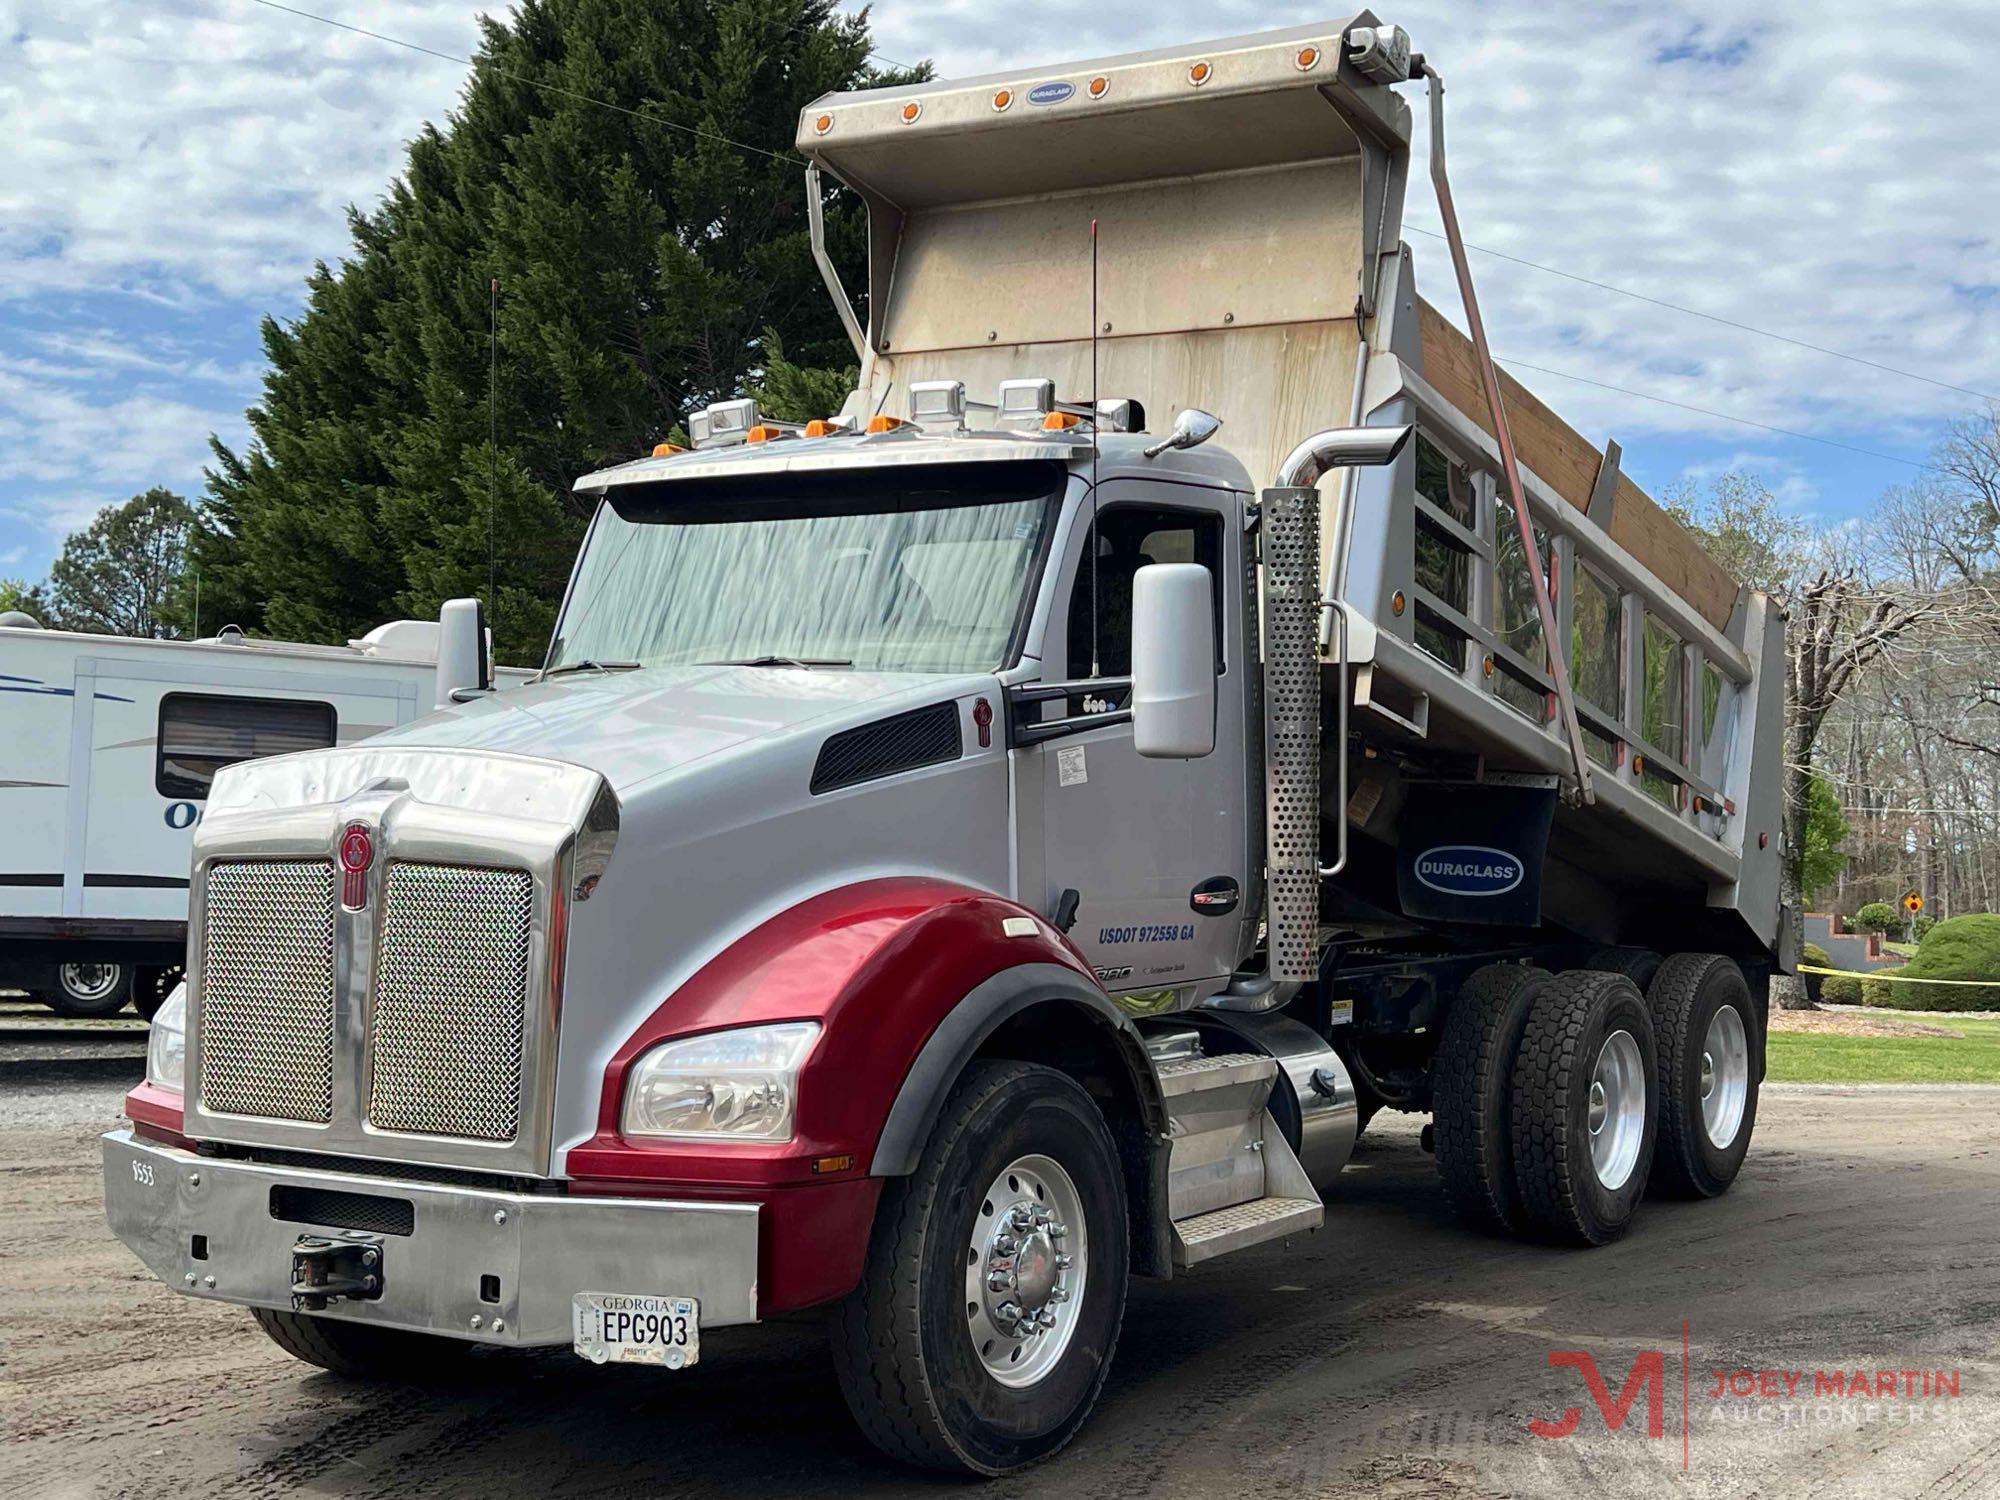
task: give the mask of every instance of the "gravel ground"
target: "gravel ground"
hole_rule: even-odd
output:
[[[1378,1119],[1336,1192],[1319,1235],[1216,1262],[1169,1284],[1136,1283],[1117,1360],[1096,1417],[1069,1451],[1032,1474],[977,1489],[992,1496],[1412,1497],[1629,1495],[1974,1497],[2000,1490],[2000,1088],[1767,1088],[1756,1147],[1735,1190],[1714,1203],[1650,1205],[1629,1239],[1599,1252],[1560,1251],[1472,1237],[1448,1220],[1411,1120]],[[94,1131],[116,1116],[117,1086],[34,1084],[0,1096],[0,1496],[669,1496],[973,1492],[917,1478],[878,1459],[849,1426],[814,1325],[776,1325],[715,1336],[690,1374],[591,1368],[565,1353],[487,1359],[453,1387],[355,1386],[289,1361],[235,1309],[184,1301],[153,1282],[103,1228]],[[1662,1436],[1650,1437],[1644,1390],[1619,1431],[1609,1431],[1577,1370],[1549,1363],[1564,1350],[1590,1351],[1615,1399],[1636,1359],[1660,1352]],[[1954,1371],[1959,1395],[1812,1396],[1820,1371]],[[1578,1409],[1574,1435],[1551,1441],[1527,1427]],[[1748,1394],[1712,1396],[1721,1368]]]

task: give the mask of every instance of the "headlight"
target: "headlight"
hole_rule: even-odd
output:
[[[184,1092],[186,1037],[186,986],[184,981],[174,989],[151,1021],[148,1041],[146,1075],[152,1085],[177,1092]]]
[[[734,1029],[663,1043],[640,1057],[626,1083],[622,1128],[626,1135],[785,1141],[792,1138],[798,1073],[821,1029],[819,1023],[807,1021]]]

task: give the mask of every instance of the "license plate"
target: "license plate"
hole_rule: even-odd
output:
[[[573,1343],[576,1354],[597,1364],[612,1362],[660,1365],[676,1370],[695,1364],[699,1356],[698,1300],[684,1297],[586,1292],[573,1295]]]

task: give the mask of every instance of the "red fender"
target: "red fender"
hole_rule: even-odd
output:
[[[867,1174],[876,1144],[913,1062],[959,999],[993,976],[1023,965],[1059,964],[1101,994],[1082,955],[1048,923],[1013,901],[940,879],[895,877],[863,882],[821,894],[784,911],[737,940],[664,1001],[620,1048],[606,1069],[597,1134],[566,1155],[571,1192],[753,1201],[760,1203],[760,1310],[767,1314],[841,1296],[857,1282],[882,1181]],[[627,1140],[619,1131],[625,1080],[636,1058],[663,1040],[743,1025],[817,1019],[824,1028],[800,1076],[794,1139],[783,1143]],[[1031,918],[1033,929],[1015,937],[1002,927],[1006,919]]]

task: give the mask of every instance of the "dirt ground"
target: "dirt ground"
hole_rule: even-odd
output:
[[[1116,1364],[1094,1421],[1051,1465],[975,1491],[994,1496],[1416,1497],[1630,1495],[1975,1497],[2000,1490],[2000,1089],[1800,1086],[1767,1090],[1753,1156],[1733,1192],[1714,1203],[1650,1205],[1624,1243],[1588,1253],[1478,1239],[1448,1220],[1412,1121],[1390,1117],[1373,1125],[1317,1236],[1219,1261],[1172,1282],[1135,1284]],[[712,1337],[696,1370],[682,1374],[587,1366],[565,1352],[481,1360],[477,1376],[449,1389],[353,1386],[288,1360],[237,1310],[185,1301],[153,1282],[103,1227],[94,1134],[116,1114],[117,1086],[0,1081],[0,1496],[660,1496],[975,1493],[916,1477],[877,1458],[850,1428],[814,1325],[773,1326]],[[1561,1350],[1591,1354],[1613,1406],[1635,1364],[1643,1379],[1620,1430],[1610,1431],[1577,1366],[1551,1364]],[[1577,1410],[1572,1436],[1534,1436],[1530,1420],[1560,1421]],[[1843,1393],[1814,1395],[1817,1373],[1840,1374]],[[1661,1392],[1659,1437],[1649,1435],[1652,1390]]]
[[[1862,1037],[1963,1037],[1966,1033],[1946,1025],[1875,1015],[1849,1010],[1790,1011],[1774,1008],[1770,1016],[1770,1031]]]

